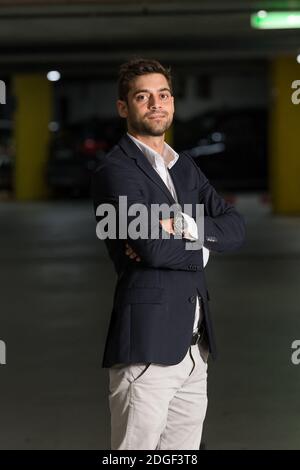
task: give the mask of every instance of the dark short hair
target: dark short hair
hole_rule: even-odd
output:
[[[165,68],[161,63],[156,60],[152,59],[137,58],[133,58],[127,62],[122,64],[119,69],[118,90],[118,96],[120,100],[127,101],[128,94],[130,87],[130,82],[138,76],[144,75],[152,73],[159,73],[165,76],[168,82],[172,94],[172,85],[171,68]]]

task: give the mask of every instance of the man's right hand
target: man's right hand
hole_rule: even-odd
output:
[[[126,249],[125,254],[131,258],[131,259],[135,259],[137,261],[141,261],[141,259],[136,252],[135,253],[133,249],[132,249],[128,243],[126,243]]]

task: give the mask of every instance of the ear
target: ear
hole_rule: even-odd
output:
[[[128,109],[126,101],[121,100],[117,100],[117,104],[116,102],[118,112],[121,118],[127,118],[128,114]]]

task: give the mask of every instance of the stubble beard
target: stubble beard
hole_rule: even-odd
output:
[[[172,123],[172,119],[168,115],[166,120],[162,123],[153,121],[153,122],[146,120],[139,120],[132,116],[128,120],[131,127],[134,131],[141,135],[150,136],[154,137],[157,136],[162,136],[170,127]]]

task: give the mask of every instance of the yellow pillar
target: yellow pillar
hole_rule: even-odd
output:
[[[293,104],[292,99],[292,95],[295,90],[291,88],[293,81],[300,80],[300,66],[296,61],[295,55],[292,57],[281,57],[274,59],[271,65],[271,104],[269,141],[270,145],[269,159],[270,163],[270,186],[274,213],[281,214],[300,214],[300,144],[299,140],[300,130],[300,104]]]
[[[170,128],[165,132],[165,139],[166,143],[168,143],[172,148],[173,144],[173,123]]]
[[[49,131],[48,126],[52,116],[52,84],[47,79],[45,74],[17,74],[13,79],[15,99],[16,97],[15,130],[16,158],[15,165],[15,195],[17,200],[38,200],[48,197],[48,191],[44,176],[45,168],[45,164],[48,156],[49,140]]]

